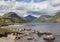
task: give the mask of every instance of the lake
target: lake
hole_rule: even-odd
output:
[[[41,30],[45,32],[46,31],[52,32],[54,35],[60,35],[60,23],[26,23],[30,25],[20,26],[10,26],[8,27],[15,28],[31,28],[33,30]],[[31,35],[35,38],[37,39],[35,40],[30,40],[30,41],[26,39],[28,38],[25,37],[21,39],[16,41],[17,42],[48,42],[48,41],[44,41],[43,38],[44,37],[39,37],[35,34]],[[56,40],[54,41],[50,41],[51,42],[60,42],[60,36],[56,36]]]

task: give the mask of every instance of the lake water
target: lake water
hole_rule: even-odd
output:
[[[41,30],[45,32],[45,31],[49,31],[53,33],[55,35],[60,35],[60,23],[26,23],[30,25],[22,26],[10,26],[13,28],[31,28],[33,30]],[[17,42],[48,42],[48,41],[44,41],[43,38],[44,37],[39,37],[35,34],[31,35],[35,38],[37,39],[35,40],[30,40],[30,41],[26,39],[28,38],[25,37],[21,39],[16,41]],[[60,36],[56,36],[56,39],[54,41],[50,41],[51,42],[60,42]]]

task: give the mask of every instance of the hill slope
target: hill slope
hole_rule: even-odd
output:
[[[47,15],[43,15],[41,16],[37,19],[32,22],[48,22],[46,21],[52,18],[52,16]]]
[[[10,12],[3,15],[4,18],[9,18],[13,20],[14,22],[19,23],[23,23],[24,22],[25,24],[26,20],[19,16],[15,13],[14,12]]]
[[[56,23],[60,22],[60,12],[57,12],[56,15],[52,16],[47,15],[41,16],[37,19],[33,21],[36,22],[40,22],[51,23]]]
[[[55,23],[60,22],[60,12],[57,12],[59,13],[55,13],[57,14],[52,18],[49,20],[47,21],[50,22],[57,22]]]
[[[29,22],[31,22],[37,18],[31,15],[29,15],[24,18]]]

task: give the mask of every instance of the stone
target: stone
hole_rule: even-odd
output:
[[[55,37],[52,35],[47,35],[42,38],[45,40],[55,40]]]

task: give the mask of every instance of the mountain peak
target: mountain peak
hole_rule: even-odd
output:
[[[34,17],[36,16],[29,15],[27,16],[25,17]]]
[[[17,22],[26,22],[26,20],[21,17],[14,12],[10,12],[3,15],[4,18],[10,18]]]
[[[15,15],[18,16],[15,12],[10,12],[3,15],[5,17],[11,17],[9,16],[14,15],[13,18]]]
[[[25,17],[29,23],[30,22],[32,21],[37,18],[31,15],[29,15]]]

